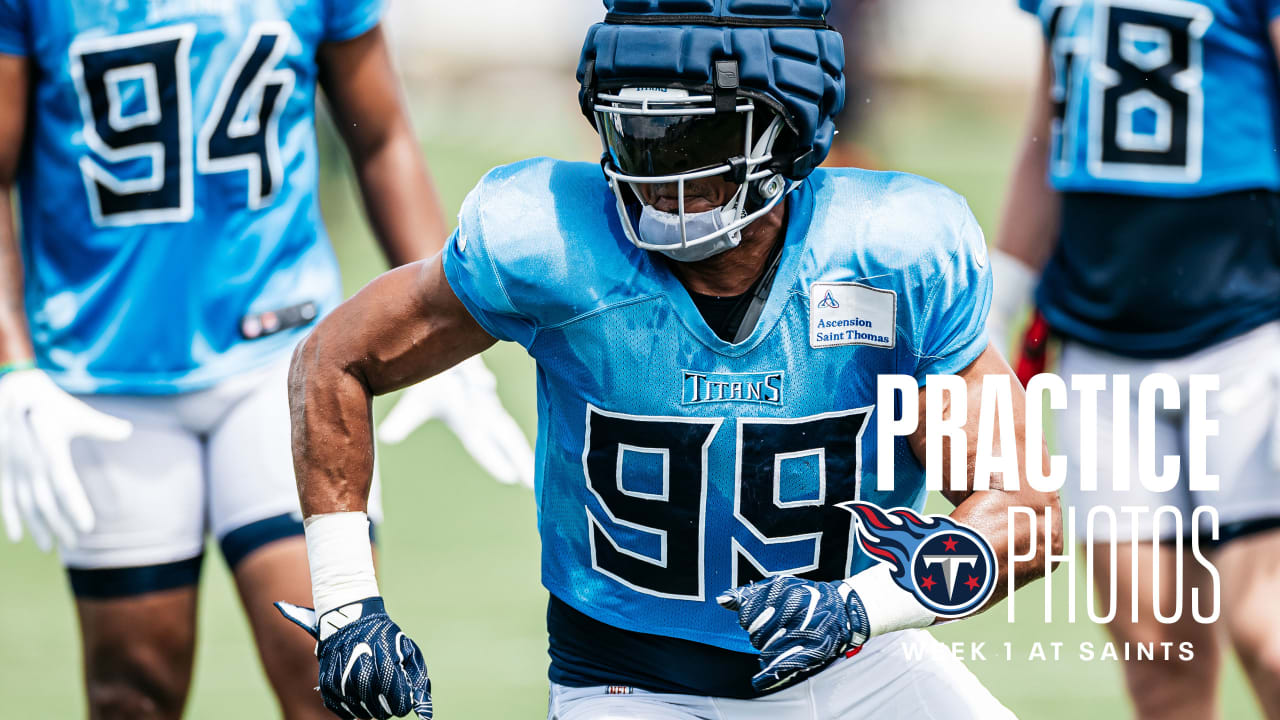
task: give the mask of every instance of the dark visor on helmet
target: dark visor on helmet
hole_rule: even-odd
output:
[[[604,135],[611,160],[623,174],[644,177],[667,176],[723,166],[729,159],[746,155],[747,115],[738,112],[694,115],[645,116],[605,112],[597,112],[597,118]]]

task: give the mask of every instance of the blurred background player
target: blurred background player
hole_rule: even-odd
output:
[[[915,175],[821,168],[844,96],[840,38],[825,22],[826,3],[758,2],[739,14],[720,6],[705,16],[676,1],[645,5],[606,0],[607,19],[589,29],[578,69],[581,108],[605,149],[602,163],[534,159],[495,169],[467,197],[458,228],[441,257],[386,273],[320,323],[303,345],[293,366],[294,447],[313,572],[315,611],[282,603],[282,610],[319,640],[321,693],[339,718],[432,713],[422,656],[387,614],[370,556],[365,508],[372,472],[371,398],[442,370],[502,340],[520,344],[537,363],[539,414],[537,512],[551,660],[551,717],[558,720],[740,718],[1008,718],[1013,716],[924,629],[939,619],[878,564],[853,549],[853,516],[839,505],[858,498],[885,507],[924,507],[923,428],[883,453],[872,443],[880,413],[870,413],[882,373],[957,375],[969,390],[968,428],[974,431],[983,379],[1012,374],[985,336],[990,287],[983,236],[963,197]],[[1041,574],[1044,544],[1029,562],[1010,567],[1008,549],[1059,536],[1040,518],[1058,515],[1056,496],[1028,488],[950,491],[953,518],[982,529],[1011,578],[1000,591]],[[507,593],[492,598],[449,580],[454,594],[509,610]],[[774,575],[799,576],[761,583],[716,600],[723,592]],[[1010,523],[1008,509],[1030,508],[1031,520]],[[995,556],[974,574],[997,581]],[[866,333],[819,332],[855,324]],[[893,473],[888,491],[875,479]]]
[[[290,352],[302,332],[341,301],[338,269],[320,217],[315,122],[316,84],[325,89],[353,162],[370,220],[389,262],[398,266],[436,253],[446,230],[408,122],[380,27],[381,0],[329,2],[43,2],[0,0],[0,499],[9,539],[20,540],[23,528],[44,548],[58,543],[79,612],[90,718],[178,718],[188,693],[194,648],[196,589],[206,532],[213,533],[233,573],[268,676],[287,718],[323,717],[314,688],[314,648],[274,616],[269,600],[309,597],[306,555],[290,460],[285,374]],[[478,362],[406,398],[392,433],[401,437],[427,417],[444,417],[505,481],[519,481],[531,474],[528,445],[501,408],[486,370]],[[10,196],[16,179],[21,199],[21,253]]]
[[[1208,471],[1221,477],[1221,491],[1191,495],[1182,480],[1171,493],[1148,493],[1140,484],[1138,432],[1128,429],[1130,468],[1114,467],[1110,410],[1117,399],[1111,380],[1097,401],[1103,418],[1097,430],[1098,491],[1069,488],[1080,542],[1090,508],[1110,506],[1120,518],[1115,537],[1099,525],[1095,582],[1104,601],[1114,591],[1119,611],[1108,629],[1117,641],[1194,644],[1195,659],[1126,663],[1126,681],[1140,719],[1216,718],[1219,628],[1198,624],[1185,609],[1177,625],[1157,622],[1154,601],[1168,614],[1181,601],[1173,581],[1154,587],[1153,566],[1158,561],[1168,579],[1179,561],[1187,588],[1208,585],[1207,571],[1187,554],[1174,552],[1175,535],[1210,531],[1189,525],[1194,506],[1215,505],[1222,522],[1212,560],[1221,574],[1225,639],[1237,652],[1268,717],[1280,719],[1280,628],[1273,609],[1280,586],[1280,468],[1272,449],[1280,409],[1280,162],[1275,151],[1280,132],[1275,38],[1280,37],[1280,2],[1207,0],[1084,1],[1021,0],[1022,8],[1037,15],[1044,28],[1043,68],[1030,126],[1015,172],[995,255],[996,292],[990,324],[993,340],[1008,341],[1012,322],[1032,296],[1050,327],[1064,338],[1060,374],[1128,374],[1128,394],[1118,402],[1136,407],[1139,382],[1150,373],[1168,373],[1183,387],[1192,373],[1220,375],[1221,391],[1210,395],[1209,418],[1219,421],[1219,433],[1208,446]],[[1163,412],[1156,424],[1154,455],[1181,455],[1186,466],[1186,411]],[[1081,442],[1077,403],[1058,423],[1058,450],[1077,464]],[[1153,525],[1151,510],[1165,504],[1181,509],[1184,524]],[[1127,470],[1132,490],[1115,491],[1111,480]],[[1157,549],[1128,542],[1133,537],[1169,540]],[[1110,565],[1112,539],[1117,540],[1117,568]],[[1145,509],[1143,516],[1121,511],[1126,506]],[[1135,598],[1139,620],[1129,621]]]

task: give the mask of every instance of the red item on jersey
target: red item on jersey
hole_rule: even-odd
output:
[[[1047,365],[1047,352],[1051,331],[1049,324],[1040,311],[1036,310],[1025,333],[1018,358],[1014,368],[1017,376],[1024,387],[1033,376],[1045,372]]]

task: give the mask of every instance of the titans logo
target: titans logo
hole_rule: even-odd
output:
[[[928,609],[943,618],[958,618],[979,609],[992,594],[996,581],[996,560],[990,546],[978,533],[946,516],[934,515],[923,517],[907,507],[886,511],[871,503],[853,501],[838,505],[853,514],[857,528],[856,537],[860,549],[870,557],[890,566],[895,583],[913,595]]]

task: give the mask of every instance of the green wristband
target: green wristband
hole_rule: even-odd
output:
[[[33,369],[37,366],[34,360],[23,360],[2,364],[0,364],[0,378],[13,372]]]

